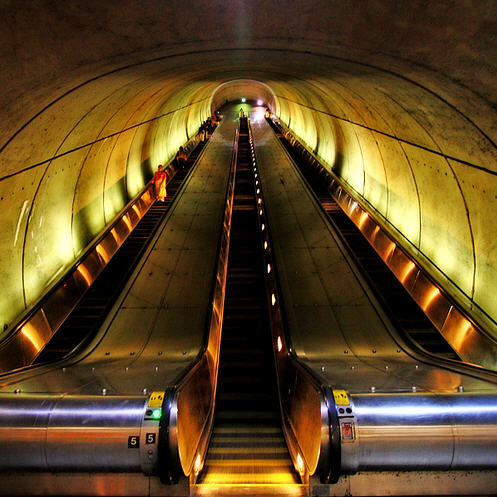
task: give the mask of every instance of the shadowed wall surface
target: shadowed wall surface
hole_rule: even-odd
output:
[[[398,240],[481,321],[495,334],[497,315],[497,241],[494,218],[497,196],[497,133],[496,124],[497,4],[492,1],[373,1],[151,1],[147,2],[90,0],[85,2],[35,1],[5,1],[0,8],[0,78],[2,119],[0,123],[0,276],[3,290],[0,302],[0,324],[8,325],[50,287],[129,201],[142,190],[158,163],[170,161],[179,146],[195,134],[202,120],[227,99],[259,96],[271,105],[282,122],[363,200],[375,217],[383,218]]]

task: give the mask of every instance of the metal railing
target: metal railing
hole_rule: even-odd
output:
[[[231,226],[239,133],[238,128],[235,134],[225,206],[224,219],[218,250],[219,256],[212,297],[212,311],[208,328],[206,342],[195,364],[166,395],[163,410],[166,414],[162,422],[161,475],[164,482],[176,482],[183,475],[189,478],[191,484],[195,483],[197,477],[203,466],[212,430],[218,372],[228,261]]]

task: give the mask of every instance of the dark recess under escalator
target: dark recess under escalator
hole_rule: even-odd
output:
[[[140,258],[142,253],[155,233],[157,228],[168,211],[176,193],[182,184],[188,172],[197,159],[206,143],[201,141],[190,154],[184,168],[178,169],[167,185],[168,195],[164,202],[155,202],[146,213],[126,240],[56,333],[36,359],[35,364],[41,364],[61,359],[85,344],[95,335],[127,281]]]

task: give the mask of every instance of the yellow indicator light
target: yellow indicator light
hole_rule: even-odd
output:
[[[258,204],[261,204],[262,200],[260,197],[258,200]]]
[[[400,279],[401,282],[404,283],[409,275],[416,266],[415,265],[411,260],[406,266],[404,271]]]
[[[388,249],[387,250],[386,254],[384,259],[385,261],[389,259],[389,258],[393,253],[396,247],[396,246],[395,242],[391,242]]]
[[[103,260],[106,264],[110,259],[110,257],[109,255],[105,249],[100,243],[98,246],[97,244],[96,250],[99,255]]]
[[[195,460],[194,466],[194,470],[195,474],[198,474],[200,472],[202,465],[202,460],[200,454],[198,454]]]
[[[267,264],[267,273],[269,274],[271,271],[271,265],[269,264]]]
[[[467,339],[469,335],[475,331],[472,325],[468,320],[461,316],[459,321],[456,326],[452,326],[450,330],[454,337],[453,344],[457,351]]]
[[[264,249],[267,250],[268,244],[266,240],[264,243]]]
[[[261,226],[261,230],[263,231],[265,230],[265,226],[264,222]],[[262,215],[262,210],[260,210],[260,215]]]
[[[283,347],[282,341],[280,336],[278,336],[277,341],[277,348],[278,352],[282,352],[281,351]]]
[[[298,454],[296,460],[296,467],[297,471],[301,474],[303,474],[304,470],[304,463],[302,458],[300,454]]]
[[[430,306],[435,298],[440,294],[440,290],[436,287],[432,287],[430,291],[425,294],[425,300],[422,305],[422,309],[426,312],[427,310]]]
[[[260,194],[260,189],[257,189],[256,193],[257,195]]]
[[[80,264],[79,266],[78,264],[77,270],[81,275],[85,281],[88,286],[90,286],[92,283],[92,278],[87,268],[82,265],[84,264]]]
[[[129,218],[128,214],[125,214],[122,218],[127,227],[129,231],[132,231],[132,225]]]
[[[272,305],[274,306],[276,303],[276,298],[274,294],[273,293],[271,297]]]
[[[365,222],[368,218],[369,217],[368,213],[364,211],[361,216],[359,221],[358,226],[361,230],[362,229]]]
[[[33,325],[28,322],[23,327],[21,330],[22,335],[26,338],[33,347],[35,352],[39,352],[43,348],[44,344],[37,330]]]

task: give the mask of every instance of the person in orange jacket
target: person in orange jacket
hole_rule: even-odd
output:
[[[153,178],[156,200],[164,203],[165,198],[167,195],[166,188],[167,176],[165,172],[162,165],[158,165],[158,171],[155,172]]]

